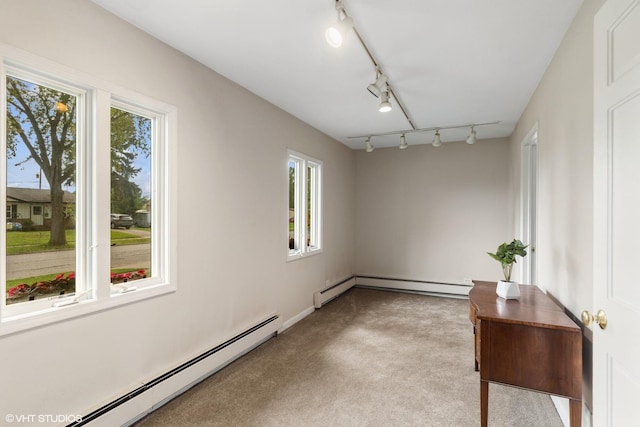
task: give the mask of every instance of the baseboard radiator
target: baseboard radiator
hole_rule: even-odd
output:
[[[466,298],[472,286],[467,284],[459,284],[412,280],[366,276],[356,276],[356,286],[360,287],[407,292],[438,296],[443,296],[457,298]]]
[[[315,292],[313,296],[314,304],[315,308],[321,308],[325,304],[337,297],[351,288],[355,285],[356,281],[355,275],[337,283],[322,291]]]
[[[277,334],[277,330],[281,327],[282,321],[278,315],[273,315],[248,329],[143,385],[123,396],[82,417],[81,421],[68,425],[73,427],[87,425],[93,427],[101,426],[130,425],[219,370]]]

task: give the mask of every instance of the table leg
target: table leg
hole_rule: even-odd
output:
[[[570,427],[581,427],[582,404],[582,400],[571,399],[569,400],[570,406]]]
[[[481,380],[480,383],[480,393],[481,415],[481,427],[487,427],[488,417],[488,402],[489,382]]]
[[[474,324],[473,328],[474,340],[474,368],[475,372],[478,372],[479,370],[479,366],[478,361],[476,357],[478,353],[477,346],[477,339],[476,335],[478,332]]]

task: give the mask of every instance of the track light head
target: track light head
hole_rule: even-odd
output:
[[[466,140],[466,143],[472,145],[470,144],[474,144],[476,141],[476,131],[474,130],[474,126],[472,126],[469,135]]]
[[[354,27],[353,19],[347,15],[342,4],[342,1],[336,1],[336,9],[338,12],[338,21],[333,25],[328,28],[325,32],[325,37],[328,44],[335,48],[340,48],[347,33],[347,32]]]
[[[392,107],[390,102],[389,101],[389,94],[388,90],[385,90],[381,92],[381,101],[379,107],[379,111],[382,112],[387,112],[391,111]]]
[[[433,147],[440,147],[442,144],[441,138],[439,132],[439,130],[436,130],[432,144]]]
[[[380,97],[381,93],[385,90],[388,80],[387,76],[377,71],[377,78],[375,82],[368,85],[367,89],[370,93],[376,97]]]
[[[368,153],[371,153],[373,150],[374,152],[374,146],[370,143],[371,137],[367,137],[365,141],[366,145],[365,151]]]
[[[407,148],[408,148],[408,143],[407,145],[405,134],[403,133],[400,138],[400,143],[399,148],[403,150]]]

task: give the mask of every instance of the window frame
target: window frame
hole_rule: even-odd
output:
[[[287,182],[289,178],[290,163],[295,164],[294,179],[294,229],[293,233],[294,241],[299,243],[293,249],[287,248],[287,261],[292,261],[323,252],[322,242],[322,161],[289,149],[287,156]],[[287,242],[290,236],[289,225],[289,213],[287,219]],[[290,196],[288,190],[287,203],[287,209],[289,210]],[[308,179],[310,179],[310,190],[306,188]],[[289,189],[289,181],[286,189]]]
[[[6,295],[0,299],[0,336],[144,300],[176,291],[177,278],[177,251],[175,243],[177,235],[177,207],[171,201],[177,198],[177,186],[173,177],[177,162],[175,155],[170,156],[168,152],[175,150],[177,137],[177,112],[176,107],[68,68],[37,56],[0,44],[0,152],[0,201],[7,210],[6,182],[6,80],[8,75],[69,92],[77,96],[78,106],[76,152],[76,220],[76,292],[63,297],[44,298],[26,303],[6,304]],[[110,107],[124,104],[135,112],[154,116],[154,130],[157,137],[152,146],[152,198],[154,209],[152,228],[152,266],[157,266],[152,277],[136,281],[136,291],[123,293],[113,292],[110,280],[110,179],[104,179],[110,176]],[[6,231],[0,234],[0,269],[6,273]],[[71,304],[54,306],[53,302],[67,302]],[[5,286],[5,275],[0,278],[0,286]]]

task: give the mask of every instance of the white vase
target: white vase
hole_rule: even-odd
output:
[[[518,299],[520,296],[519,286],[517,282],[511,281],[504,281],[502,280],[497,283],[496,294],[500,297],[506,299]]]

